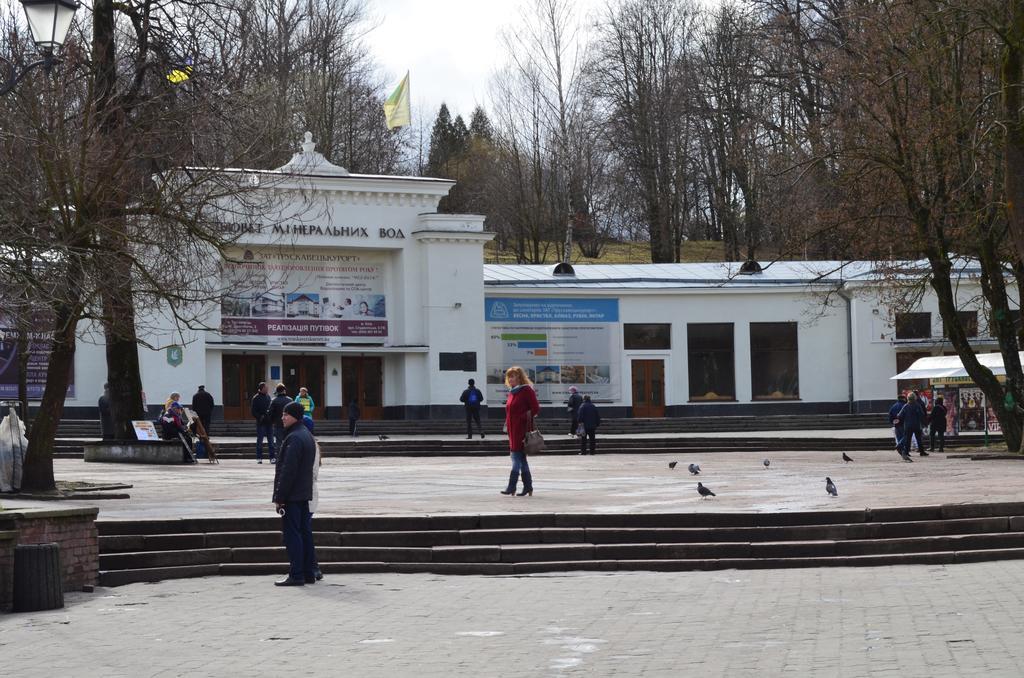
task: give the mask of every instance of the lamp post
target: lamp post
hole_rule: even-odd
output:
[[[11,91],[23,77],[35,67],[42,66],[47,72],[61,60],[57,56],[65,41],[75,14],[80,4],[77,0],[21,0],[36,48],[41,53],[42,58],[26,66],[19,72],[13,65],[9,76],[0,88],[0,97]]]

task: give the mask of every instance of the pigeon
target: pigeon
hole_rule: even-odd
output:
[[[382,441],[390,439],[388,438],[390,437],[384,434],[380,434],[379,436],[378,434],[378,439]]]
[[[844,462],[848,463],[852,461],[853,461],[851,457],[849,457],[844,451],[842,454],[842,458]]]
[[[696,464],[692,463],[688,465],[689,472],[693,475],[700,475],[700,467]]]
[[[763,464],[766,469],[769,468],[770,464],[770,460],[766,458],[766,459],[763,460]]]
[[[668,466],[670,469],[674,469],[676,466],[678,462],[676,461],[671,461],[673,462],[669,462]]]
[[[826,490],[828,494],[837,498],[838,494],[837,489],[830,477],[826,477]]]
[[[697,490],[700,495],[703,499],[706,499],[710,496],[716,496],[716,494],[706,487],[703,486],[699,481],[697,485]]]

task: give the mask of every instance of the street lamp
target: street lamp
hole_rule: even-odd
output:
[[[0,96],[9,93],[27,73],[37,66],[42,66],[47,72],[60,60],[56,55],[63,46],[75,14],[80,4],[77,0],[21,0],[35,45],[43,58],[26,66],[20,73],[12,66],[11,73],[7,80],[0,88]]]

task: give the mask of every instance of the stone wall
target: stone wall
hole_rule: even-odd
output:
[[[99,509],[91,507],[84,508],[24,509],[0,511],[0,610],[9,610],[13,597],[13,566],[15,545],[22,544],[57,543],[60,548],[61,565],[63,570],[63,589],[67,591],[80,590],[85,586],[95,585],[98,580],[98,538],[95,521]]]

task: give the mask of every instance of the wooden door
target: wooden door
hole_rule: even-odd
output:
[[[383,416],[383,388],[382,357],[342,357],[342,390],[343,416],[347,416],[347,406],[354,398],[357,402],[361,412],[361,418],[370,420],[379,419]]]
[[[298,397],[300,387],[306,387],[315,404],[312,415],[315,420],[320,419],[327,405],[327,399],[324,390],[324,358],[320,356],[307,356],[285,355],[283,359],[283,377],[282,381],[286,386],[288,395],[294,399]]]
[[[633,416],[638,418],[659,417],[664,417],[665,413],[664,384],[664,360],[632,360],[632,387],[633,401],[632,408]]]
[[[251,398],[255,395],[258,384],[265,379],[266,369],[264,356],[232,355],[228,354],[222,357],[222,385],[223,401],[222,405],[225,420],[244,420],[251,419]]]

